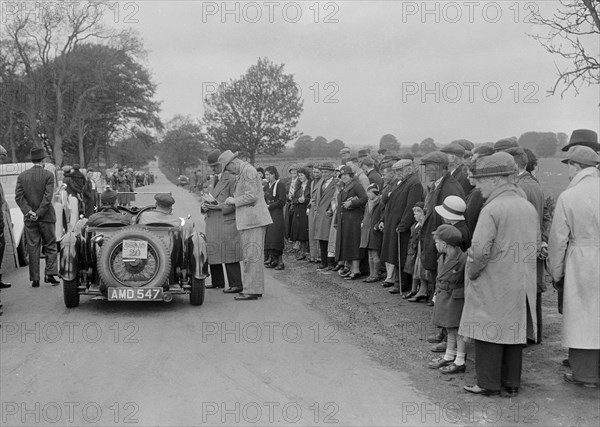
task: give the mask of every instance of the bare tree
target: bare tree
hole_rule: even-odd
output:
[[[529,34],[535,39],[550,53],[559,55],[572,63],[570,67],[562,68],[556,65],[558,77],[552,88],[548,91],[552,96],[562,87],[560,91],[561,97],[571,88],[578,94],[582,85],[600,84],[600,45],[600,0],[560,0],[560,6],[551,17],[543,17],[532,2],[529,17],[531,23],[546,27],[548,31],[546,35],[536,34]]]

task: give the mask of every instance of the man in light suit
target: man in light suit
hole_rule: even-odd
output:
[[[210,195],[217,201],[217,205],[203,200],[201,210],[207,214],[206,221],[207,256],[212,278],[212,284],[205,287],[209,289],[225,288],[225,278],[223,270],[224,263],[229,284],[228,289],[224,289],[223,293],[241,293],[243,288],[240,262],[242,258],[242,249],[240,237],[236,224],[234,206],[222,204],[226,199],[234,194],[235,177],[228,172],[222,170],[222,166],[218,161],[221,151],[216,149],[208,154],[207,162],[213,173],[210,185]]]
[[[264,289],[264,242],[266,226],[273,223],[265,201],[261,178],[256,170],[252,165],[237,158],[237,154],[227,150],[219,156],[218,160],[224,170],[236,175],[236,181],[233,195],[225,200],[225,205],[234,205],[236,209],[236,224],[240,234],[244,259],[244,277],[245,285],[243,293],[235,297],[236,300],[255,300],[263,295]]]
[[[327,162],[320,165],[321,175],[321,181],[316,185],[315,196],[311,201],[313,204],[311,210],[314,210],[314,240],[319,243],[321,261],[318,270],[322,271],[326,269],[330,266],[335,266],[335,259],[332,257],[328,258],[328,243],[332,219],[332,216],[326,213],[330,209],[332,200],[334,196],[337,182],[337,180],[334,176],[335,167],[331,162]]]
[[[30,150],[33,167],[21,173],[17,180],[15,192],[15,200],[24,215],[25,235],[29,256],[29,273],[32,287],[39,287],[40,273],[40,245],[44,246],[46,256],[45,277],[45,282],[50,283],[54,286],[60,283],[53,277],[58,274],[57,255],[57,247],[55,233],[55,227],[56,217],[52,202],[54,187],[54,176],[51,172],[44,169],[44,160],[46,153],[44,149],[35,147]]]

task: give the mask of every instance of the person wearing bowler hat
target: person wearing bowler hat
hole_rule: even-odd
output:
[[[243,289],[241,268],[240,263],[243,257],[240,235],[235,223],[235,206],[223,204],[225,200],[234,194],[235,178],[228,171],[223,171],[222,166],[218,161],[222,150],[214,149],[207,155],[207,162],[213,173],[209,180],[208,192],[210,201],[202,197],[201,211],[206,214],[206,233],[207,255],[211,276],[211,284],[205,287],[211,289],[223,289],[223,293],[239,293]],[[225,289],[225,277],[223,269],[224,264],[229,286]]]
[[[404,270],[410,238],[410,230],[415,221],[412,209],[417,203],[423,201],[423,188],[412,161],[408,159],[401,159],[392,165],[392,169],[395,173],[396,184],[389,195],[385,204],[382,208],[381,221],[378,228],[383,232],[381,254],[381,261],[393,265],[393,272],[390,279],[390,273],[382,286],[388,287],[392,284],[390,292],[394,294],[402,292],[409,293],[412,282],[412,275]],[[394,282],[390,283],[391,278]]]
[[[598,135],[595,131],[587,129],[579,129],[573,131],[570,138],[569,143],[564,147],[562,149],[563,152],[568,152],[572,147],[579,146],[585,146],[590,148],[597,153],[600,152],[600,144],[598,141]]]
[[[564,375],[565,381],[578,385],[595,388],[600,386],[600,287],[600,270],[597,263],[600,258],[600,180],[596,168],[600,161],[598,154],[589,146],[579,145],[571,147],[563,163],[568,164],[570,182],[566,190],[560,194],[557,200],[548,243],[548,270],[554,281],[559,282],[564,279],[562,314],[562,345],[569,349],[569,362],[573,373]]]
[[[33,147],[31,151],[31,160],[34,166],[18,175],[15,192],[15,199],[24,216],[25,236],[29,258],[29,275],[33,287],[39,287],[40,277],[40,246],[43,246],[46,257],[45,275],[44,281],[54,286],[61,283],[53,277],[58,274],[57,249],[55,230],[56,215],[52,203],[55,182],[53,173],[44,169],[44,159],[48,156],[43,148]]]
[[[264,294],[264,245],[266,226],[273,223],[265,201],[263,187],[257,171],[250,163],[241,160],[231,150],[227,150],[219,156],[218,160],[224,170],[236,175],[236,182],[233,196],[228,197],[225,201],[225,205],[233,205],[236,209],[236,225],[239,232],[243,251],[244,269],[244,290],[234,298],[238,300],[256,300]]]
[[[367,202],[367,196],[365,190],[358,181],[354,175],[353,169],[347,165],[341,167],[340,178],[344,185],[340,190],[337,200],[337,210],[333,225],[337,228],[335,258],[339,261],[350,262],[350,268],[345,267],[337,273],[347,280],[354,280],[360,278],[360,262],[363,257],[363,250],[360,249],[361,222],[364,214],[364,208]]]
[[[424,169],[424,174],[429,183],[428,188],[428,192],[425,198],[425,217],[421,236],[422,258],[422,266],[428,272],[429,278],[428,284],[432,287],[429,291],[430,300],[428,304],[433,305],[432,298],[436,280],[437,262],[437,253],[432,233],[437,227],[443,223],[442,217],[435,211],[435,206],[442,204],[446,197],[453,195],[464,198],[465,194],[463,189],[459,182],[452,176],[448,169],[448,156],[444,153],[439,151],[435,151],[425,155],[421,159],[421,165]]]
[[[442,224],[434,231],[433,235],[437,250],[440,254],[438,261],[438,272],[435,295],[436,299],[433,316],[433,322],[436,327],[444,328],[447,332],[447,348],[444,356],[431,361],[427,366],[432,369],[438,369],[444,374],[464,373],[466,369],[465,362],[466,350],[466,344],[458,333],[464,302],[464,274],[467,255],[460,248],[464,238],[457,228],[449,224]]]
[[[168,224],[173,226],[177,226],[181,225],[181,220],[172,214],[172,207],[175,201],[171,194],[165,193],[159,193],[154,196],[155,202],[155,208],[152,210],[145,211],[140,214],[138,220],[138,224]]]
[[[468,392],[481,395],[499,395],[503,388],[509,396],[517,396],[521,381],[523,348],[528,338],[536,339],[536,314],[534,309],[536,294],[536,256],[540,247],[541,236],[537,212],[524,196],[523,192],[516,184],[517,167],[511,155],[504,152],[498,152],[492,155],[478,159],[471,175],[486,201],[479,217],[468,253],[465,271],[465,300],[458,334],[475,340],[477,384],[463,387]]]
[[[466,151],[464,147],[457,143],[452,143],[439,150],[442,152],[446,153],[448,157],[448,166],[450,174],[457,180],[463,189],[465,196],[467,196],[472,190],[474,188],[468,180],[468,172],[467,167],[463,164],[464,156]]]

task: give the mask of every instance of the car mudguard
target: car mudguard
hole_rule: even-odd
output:
[[[200,232],[193,232],[188,239],[188,255],[189,269],[191,276],[197,279],[205,279],[208,275],[208,265],[206,255],[207,255],[206,240],[204,235]]]
[[[80,245],[80,236],[77,232],[70,231],[63,236],[60,241],[60,256],[59,271],[62,279],[69,281],[76,280],[79,272],[79,253],[78,249]]]

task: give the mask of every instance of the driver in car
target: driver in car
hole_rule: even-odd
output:
[[[181,226],[181,220],[172,214],[172,207],[175,202],[174,198],[169,194],[161,193],[154,196],[155,201],[156,201],[154,210],[144,211],[139,214],[139,224],[153,224],[162,223],[169,224],[173,226]]]
[[[107,189],[100,195],[101,205],[98,209],[98,212],[90,216],[87,222],[87,226],[98,226],[109,223],[112,224],[131,225],[132,220],[131,216],[121,213],[116,210],[116,204],[118,196],[117,192],[111,189]]]

